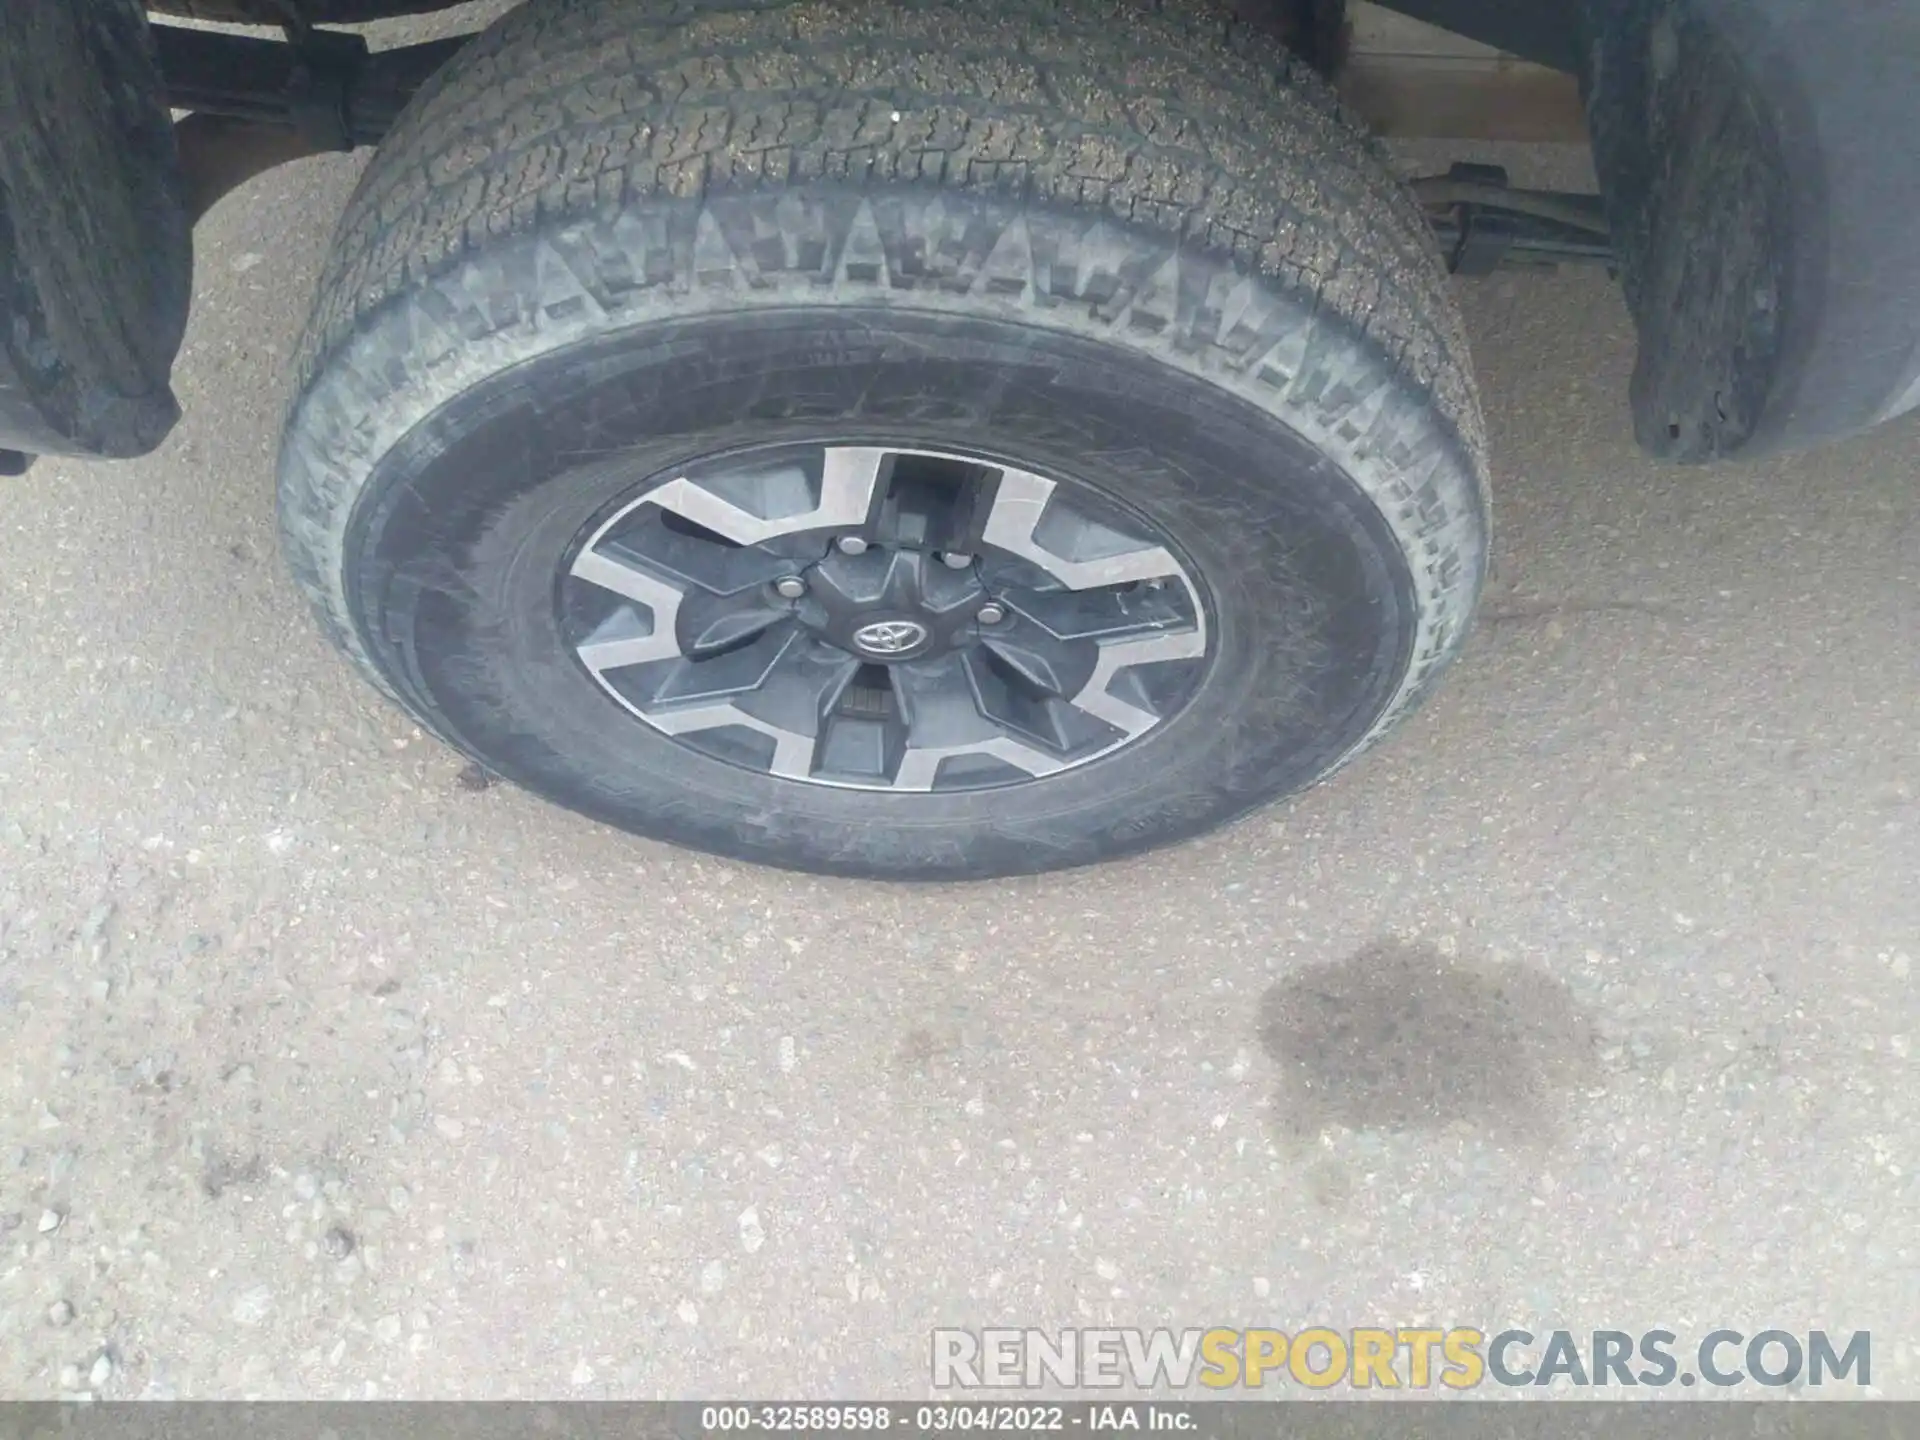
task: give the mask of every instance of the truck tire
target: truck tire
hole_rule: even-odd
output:
[[[563,805],[646,836],[775,866],[870,877],[946,879],[1042,872],[1186,838],[1324,777],[1380,737],[1428,691],[1463,640],[1488,554],[1484,441],[1460,325],[1420,212],[1313,76],[1225,10],[1078,0],[534,0],[469,45],[419,95],[368,169],[340,227],[301,351],[280,469],[284,550],[328,633],[358,666],[430,728],[492,770]]]

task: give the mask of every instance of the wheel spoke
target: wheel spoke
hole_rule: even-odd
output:
[[[775,466],[759,472],[730,472],[705,480],[682,474],[647,495],[645,499],[741,546],[755,546],[795,532],[865,526],[892,453],[883,449],[858,447],[828,447],[823,450],[817,491],[810,485],[797,463]]]
[[[1162,718],[1110,693],[1112,684],[1124,670],[1141,664],[1195,658],[1205,653],[1205,637],[1198,629],[1101,642],[1093,673],[1070,703],[1133,737],[1152,727]]]
[[[1034,692],[1063,699],[1068,697],[1071,687],[1066,677],[1071,657],[1062,653],[1063,646],[1031,643],[1018,636],[983,636],[982,644],[1004,667]]]
[[[958,756],[987,755],[1036,776],[1061,770],[1064,761],[1008,733],[1007,727],[983,713],[962,656],[950,654],[935,661],[893,668],[892,680],[910,741],[893,776],[893,788],[907,790],[932,790],[944,762]]]
[[[705,657],[687,655],[649,678],[654,681],[650,695],[642,691],[635,696],[647,708],[744,696],[760,689],[802,637],[791,626],[783,631],[763,631],[746,643]]]
[[[769,772],[782,778],[811,779],[827,716],[860,666],[852,657],[833,655],[798,633],[789,636],[752,686],[723,701],[708,700],[690,706],[650,708],[642,712],[647,720],[668,734],[685,735],[730,727],[745,729],[774,740]],[[716,661],[683,666],[696,681],[700,672]]]
[[[806,779],[811,776],[815,739],[756,719],[731,702],[647,715],[647,719],[665,734],[680,736],[721,728],[740,727],[774,740],[773,754],[767,772],[781,778]]]
[[[854,657],[830,650],[796,633],[751,695],[743,695],[737,703],[757,719],[790,732],[816,738],[861,665]]]
[[[683,598],[677,627],[684,636],[683,651],[692,660],[703,661],[750,644],[764,632],[792,619],[792,610],[757,587],[743,594],[715,596],[696,591]]]
[[[1139,635],[1152,635],[1193,624],[1192,599],[1184,584],[1168,583],[1155,590],[1139,584],[1080,591],[1058,589],[1038,590],[1004,587],[995,593],[1039,632],[1056,641],[1118,640]]]
[[[1023,558],[1055,577],[1071,591],[1181,575],[1181,567],[1165,547],[1137,539],[1055,504],[1056,483],[1022,470],[1006,469],[1001,472],[982,534],[985,543]]]
[[[1062,761],[1008,736],[999,735],[979,743],[941,747],[912,747],[906,751],[894,775],[891,788],[903,791],[930,791],[934,789],[943,764],[952,759],[974,756],[984,756],[1014,767],[1035,778],[1055,773],[1065,767]]]
[[[606,621],[577,648],[580,657],[594,672],[675,657],[682,653],[677,634],[678,613],[683,594],[679,589],[639,568],[588,547],[577,555],[569,571],[573,576],[637,604],[646,610],[646,628],[638,631],[631,614],[617,614]]]
[[[591,547],[621,562],[638,567],[683,588],[730,594],[771,582],[794,569],[794,561],[760,547],[743,547],[680,516],[642,505],[637,515],[619,516]]]

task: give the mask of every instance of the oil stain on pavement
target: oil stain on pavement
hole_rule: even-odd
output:
[[[1260,1040],[1278,1068],[1277,1125],[1291,1141],[1308,1141],[1330,1127],[1391,1132],[1432,1131],[1463,1125],[1500,1144],[1529,1149],[1552,1143],[1562,1124],[1566,1103],[1593,1063],[1592,1026],[1563,983],[1535,967],[1446,954],[1430,947],[1387,939],[1370,945],[1337,962],[1305,968],[1276,983],[1262,998]]]

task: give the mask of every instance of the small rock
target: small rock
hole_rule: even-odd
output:
[[[49,1306],[46,1312],[47,1323],[56,1328],[64,1328],[73,1322],[76,1313],[72,1304],[65,1299],[59,1299]]]
[[[718,1260],[713,1260],[703,1267],[699,1279],[699,1286],[701,1293],[710,1295],[719,1293],[724,1287],[726,1282],[726,1272],[724,1264]]]
[[[51,1234],[60,1228],[65,1218],[64,1214],[57,1210],[51,1209],[45,1209],[37,1222],[37,1231],[41,1234]]]
[[[1111,1282],[1117,1279],[1119,1271],[1117,1265],[1111,1259],[1099,1258],[1095,1264],[1095,1271],[1099,1278],[1107,1282]]]
[[[749,1207],[741,1213],[738,1219],[740,1237],[743,1248],[749,1253],[755,1252],[763,1246],[766,1240],[766,1233],[755,1207]]]
[[[390,1314],[379,1318],[374,1327],[374,1333],[381,1342],[389,1344],[395,1343],[400,1339],[402,1332],[402,1323],[398,1315]]]
[[[95,1360],[89,1372],[88,1379],[90,1387],[96,1391],[102,1389],[112,1376],[114,1367],[111,1359],[104,1351]]]
[[[471,762],[457,774],[457,783],[461,788],[470,792],[479,792],[490,788],[493,782],[492,777],[486,769],[477,762]]]
[[[444,1137],[450,1139],[460,1139],[464,1133],[464,1124],[454,1117],[443,1115],[436,1115],[434,1121],[435,1129]]]
[[[355,1239],[351,1232],[342,1226],[334,1226],[327,1231],[322,1240],[322,1249],[327,1256],[336,1261],[343,1260],[353,1253],[356,1245]]]
[[[312,1201],[319,1192],[319,1187],[314,1175],[303,1173],[295,1177],[293,1184],[294,1195],[301,1201]]]
[[[584,1386],[592,1383],[596,1373],[584,1358],[576,1363],[570,1375],[570,1382],[576,1386]]]
[[[78,1390],[81,1382],[81,1376],[78,1366],[74,1364],[63,1365],[58,1374],[58,1384],[60,1389],[65,1392],[72,1392]]]
[[[114,912],[115,905],[110,901],[94,906],[84,921],[80,937],[83,945],[95,948],[104,953],[104,932]]]
[[[676,1315],[685,1324],[692,1325],[698,1323],[699,1313],[697,1306],[690,1300],[683,1299],[676,1308]]]
[[[230,1308],[230,1315],[235,1323],[247,1328],[254,1328],[261,1324],[271,1311],[273,1304],[272,1292],[265,1285],[251,1287],[235,1298]]]
[[[1271,1282],[1265,1277],[1255,1277],[1252,1283],[1254,1292],[1257,1298],[1264,1299],[1268,1298],[1271,1292]]]

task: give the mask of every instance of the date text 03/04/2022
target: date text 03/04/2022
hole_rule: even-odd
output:
[[[1192,1406],[1174,1403],[1141,1402],[1011,1403],[971,1402],[897,1402],[847,1405],[817,1404],[713,1404],[700,1407],[700,1431],[703,1435],[890,1432],[937,1434],[953,1432],[1060,1432],[1115,1433],[1131,1431],[1192,1432],[1198,1425]]]

